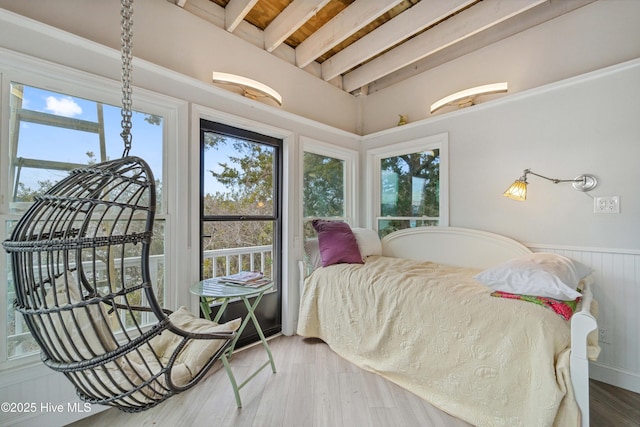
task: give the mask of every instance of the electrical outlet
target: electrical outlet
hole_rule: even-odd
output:
[[[603,328],[599,328],[599,339],[598,337],[599,343],[607,344],[610,344],[609,337],[606,331],[607,330]]]
[[[606,213],[615,214],[620,213],[620,196],[604,196],[602,197],[594,197],[594,213]]]

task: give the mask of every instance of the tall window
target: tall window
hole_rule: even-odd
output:
[[[380,219],[378,217],[378,229],[381,236],[396,230],[411,227],[437,225],[439,221],[439,184],[440,157],[438,148],[431,150],[389,157],[380,159],[381,181]]]
[[[9,154],[9,179],[3,192],[10,195],[2,206],[4,221],[4,236],[9,236],[21,212],[28,208],[36,196],[42,194],[74,168],[121,157],[123,150],[120,107],[63,93],[40,88],[12,80],[9,84],[9,123],[7,135],[8,145],[2,145],[2,151]],[[163,170],[163,155],[165,120],[163,114],[134,112],[132,119],[134,140],[130,154],[144,158],[152,168],[158,189],[157,200],[157,214],[154,226],[154,236],[151,252],[151,273],[160,304],[164,304],[164,284],[165,270],[164,253],[165,219],[162,188]],[[15,294],[10,262],[8,255],[3,262],[7,267],[6,287],[3,291],[2,315],[6,320],[6,328],[1,334],[6,344],[6,352],[2,352],[0,361],[16,359],[33,354],[39,351],[20,315],[13,310]],[[98,276],[102,267],[106,275],[107,265],[97,262]]]
[[[447,191],[446,156],[447,140],[445,135],[438,136],[372,150],[369,155],[371,161],[372,175],[376,189],[373,204],[376,226],[381,237],[400,229],[423,226],[447,225]]]
[[[311,220],[319,218],[350,222],[355,219],[355,210],[354,191],[357,153],[354,151],[308,139],[303,137],[304,152],[303,157],[303,200],[304,234],[306,238],[314,236],[315,232],[311,225]]]
[[[212,278],[236,273],[240,271],[259,271],[274,280],[276,292],[266,295],[256,311],[266,335],[280,331],[281,325],[281,296],[280,281],[281,225],[282,140],[253,132],[201,119],[201,278]],[[253,340],[250,329],[240,341],[240,345]]]

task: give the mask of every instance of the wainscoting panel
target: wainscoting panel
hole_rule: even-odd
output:
[[[640,250],[622,250],[594,248],[582,248],[535,244],[526,244],[533,252],[551,252],[569,257],[590,266],[594,271],[595,284],[593,288],[593,293],[599,304],[598,323],[601,351],[598,361],[590,363],[590,374],[591,378],[640,393]]]

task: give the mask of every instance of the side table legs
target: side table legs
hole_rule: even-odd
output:
[[[257,296],[253,304],[251,304],[247,296],[240,297],[246,306],[248,313],[237,332],[236,337],[229,348],[223,354],[221,359],[231,383],[238,409],[242,407],[239,391],[260,372],[265,368],[270,365],[273,373],[276,373],[276,368],[270,348],[258,321],[255,315],[255,310],[265,293],[261,291]],[[233,352],[238,339],[250,320],[253,322],[264,348],[268,356],[268,360],[246,379],[238,385],[230,365],[229,361],[232,357]],[[206,298],[201,298],[201,307],[205,316],[209,317],[211,311]],[[229,300],[225,299],[222,305],[215,316],[214,321],[218,322],[222,314],[226,308]]]

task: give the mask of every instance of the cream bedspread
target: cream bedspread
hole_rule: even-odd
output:
[[[298,335],[321,338],[337,353],[354,364],[377,373],[423,398],[443,410],[476,426],[576,426],[579,421],[579,412],[572,395],[569,373],[570,324],[551,310],[528,302],[490,297],[491,290],[471,278],[479,270],[447,266],[433,263],[381,257],[369,257],[364,265],[342,264],[318,269],[307,278],[301,301]]]

